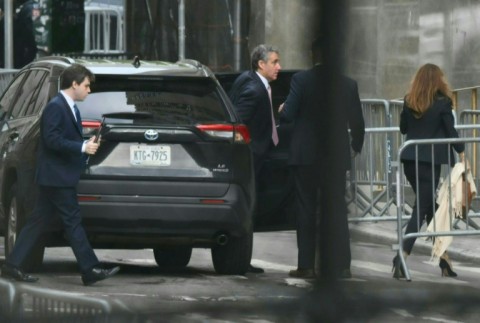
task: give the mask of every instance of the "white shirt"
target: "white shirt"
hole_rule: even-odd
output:
[[[60,92],[66,100],[70,108],[75,119],[76,121],[76,114],[74,108],[75,103],[73,99],[63,91],[60,91]],[[83,152],[84,154],[85,150],[86,141],[84,141],[81,148],[82,154]]]
[[[260,78],[262,82],[267,90],[268,91],[269,86],[270,88],[268,80],[262,75],[260,73],[256,72],[256,73]]]
[[[66,100],[71,110],[73,115],[76,121],[76,116],[74,108],[75,103],[73,99],[63,91],[60,91],[60,92]]]

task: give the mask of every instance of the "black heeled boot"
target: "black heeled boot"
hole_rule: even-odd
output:
[[[397,254],[393,259],[393,265],[392,270],[393,274],[393,278],[399,279],[401,278],[405,278],[405,273],[401,263],[400,258]]]
[[[458,275],[452,269],[450,265],[445,259],[441,258],[440,259],[439,266],[441,269],[441,273],[442,277],[457,277]]]

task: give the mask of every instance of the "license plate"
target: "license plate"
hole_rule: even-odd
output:
[[[130,162],[132,165],[145,166],[169,166],[171,163],[171,146],[147,145],[130,145]]]

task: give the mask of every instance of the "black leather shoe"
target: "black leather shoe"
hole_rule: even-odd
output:
[[[297,269],[295,270],[291,270],[289,271],[289,275],[290,277],[299,278],[312,279],[316,277],[313,269]]]
[[[258,273],[264,273],[264,269],[257,267],[255,267],[250,264],[248,267],[247,272],[254,273],[260,274]]]
[[[95,267],[93,268],[88,272],[83,274],[82,277],[82,281],[85,286],[91,285],[96,282],[99,281],[106,279],[116,274],[120,269],[121,268],[117,266],[110,269],[104,269],[99,267]]]
[[[20,269],[10,265],[6,264],[5,263],[2,267],[2,269],[1,276],[8,279],[13,279],[21,282],[25,282],[32,283],[38,281],[38,278],[25,273],[21,270]]]

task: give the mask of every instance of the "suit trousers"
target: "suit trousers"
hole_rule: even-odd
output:
[[[345,199],[345,190],[346,172],[332,173],[328,168],[315,165],[301,165],[293,167],[293,172],[295,187],[295,194],[297,229],[298,261],[298,269],[314,269],[316,249],[318,244],[320,271],[321,276],[327,278],[336,278],[344,269],[350,269],[351,258],[349,229]]]
[[[56,225],[61,220],[66,237],[72,249],[82,273],[89,271],[92,267],[97,266],[99,262],[88,240],[84,229],[81,222],[80,208],[77,199],[76,189],[73,187],[60,187],[40,186],[36,204],[34,210],[27,220],[17,239],[11,254],[6,258],[6,263],[20,268],[40,240],[43,235],[58,227]]]
[[[437,165],[425,162],[418,162],[418,173],[417,170],[417,166],[415,161],[403,161],[404,173],[415,194],[415,202],[412,211],[412,215],[407,225],[405,234],[414,233],[418,232],[426,219],[429,224],[437,208],[435,201],[436,190],[438,186],[440,177],[441,165]],[[403,241],[403,250],[409,254],[411,253],[416,239],[413,237]],[[417,173],[418,175],[418,186],[417,183]]]

